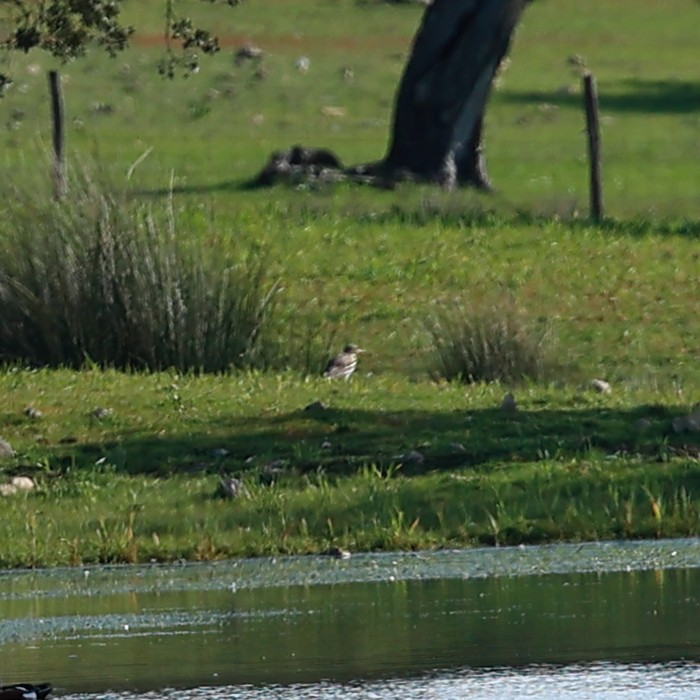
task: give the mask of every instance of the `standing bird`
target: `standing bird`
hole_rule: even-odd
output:
[[[342,352],[329,361],[323,373],[323,377],[328,378],[343,378],[348,380],[355,370],[357,365],[358,355],[365,351],[354,344],[350,344],[345,346]]]
[[[36,684],[24,683],[12,685],[0,686],[0,700],[44,700],[52,690],[52,686],[47,683]]]

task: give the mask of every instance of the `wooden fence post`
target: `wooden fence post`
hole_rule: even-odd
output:
[[[590,187],[590,215],[595,222],[599,222],[603,215],[601,172],[600,137],[598,101],[595,79],[589,72],[583,76],[584,98],[588,139]]]
[[[49,84],[51,99],[54,159],[53,164],[54,194],[56,199],[61,199],[66,193],[65,165],[64,160],[64,118],[63,101],[61,89],[60,78],[57,71],[53,70],[49,72]]]

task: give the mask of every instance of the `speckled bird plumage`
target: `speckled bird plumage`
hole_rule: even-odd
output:
[[[349,344],[337,355],[329,361],[322,375],[327,378],[343,378],[347,380],[352,375],[356,368],[358,359],[358,354],[365,352],[355,344]]]

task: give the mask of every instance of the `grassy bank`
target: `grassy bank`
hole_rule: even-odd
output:
[[[12,362],[0,372],[0,435],[16,453],[0,459],[0,482],[20,474],[34,477],[38,489],[0,500],[0,566],[20,566],[187,559],[322,551],[333,545],[355,550],[499,544],[604,538],[697,535],[700,528],[699,433],[674,429],[700,398],[698,138],[700,123],[688,106],[697,92],[694,3],[596,3],[584,14],[574,2],[537,3],[529,10],[488,115],[487,156],[499,194],[487,198],[408,185],[382,192],[348,188],[251,192],[239,187],[260,168],[270,151],[297,142],[334,147],[348,163],[377,158],[386,142],[393,91],[419,18],[419,7],[379,4],[285,2],[284,22],[261,0],[227,13],[208,7],[217,23],[232,22],[226,49],[187,82],[163,83],[154,72],[161,50],[144,39],[114,62],[99,56],[64,67],[72,166],[99,173],[127,228],[114,228],[116,243],[133,220],[179,237],[185,251],[205,250],[221,271],[253,251],[263,251],[262,290],[276,289],[266,337],[275,370],[242,369],[211,374],[101,370],[89,356],[82,370],[23,368]],[[41,211],[42,229],[50,242],[55,222],[42,144],[48,140],[44,64],[33,56],[12,58],[17,90],[0,103],[3,172],[0,232],[5,245],[27,245],[37,230],[34,206],[17,206],[18,192]],[[547,340],[546,370],[537,381],[462,384],[443,380],[433,332],[437,319],[454,331],[461,320],[482,316],[498,321],[512,313]],[[599,227],[586,222],[583,122],[573,55],[582,55],[598,77],[603,112],[607,218]],[[351,382],[328,383],[318,377],[325,358],[349,341],[367,349]],[[264,77],[232,61],[231,49],[250,39],[266,50]],[[217,494],[220,476],[241,478],[245,492],[231,500]],[[352,37],[338,36],[337,12],[358,26]],[[518,403],[514,412],[499,408],[510,390]],[[592,390],[594,377],[610,382],[610,394]],[[312,60],[307,74],[294,68],[300,54]],[[161,313],[150,304],[155,332]]]
[[[38,481],[38,492],[4,498],[0,536],[3,566],[215,558],[232,556],[319,552],[333,545],[354,550],[459,546],[605,538],[694,535],[700,530],[698,448],[696,436],[674,433],[671,421],[689,410],[676,394],[617,388],[614,395],[600,395],[592,390],[529,386],[515,390],[519,408],[514,414],[500,410],[503,387],[409,382],[401,378],[359,376],[341,385],[289,375],[243,375],[190,378],[170,374],[130,375],[115,372],[19,371],[2,375],[2,433],[18,454],[3,460],[5,474],[30,474]],[[219,495],[219,475],[235,475],[244,483],[244,493],[231,500]],[[43,415],[35,419],[22,413],[26,405],[40,407]],[[326,409],[304,410],[318,400]]]

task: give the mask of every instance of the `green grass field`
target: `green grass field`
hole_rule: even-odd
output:
[[[486,155],[497,194],[448,193],[408,184],[390,192],[356,188],[244,190],[240,185],[256,174],[272,151],[298,143],[331,147],[349,164],[378,159],[387,145],[394,91],[422,13],[419,7],[341,0],[252,0],[233,10],[202,4],[202,15],[221,33],[224,49],[193,77],[167,82],[158,78],[159,3],[126,4],[139,28],[132,49],[114,59],[95,54],[59,69],[63,78],[69,166],[99,173],[157,217],[172,209],[179,234],[235,252],[257,245],[266,250],[268,283],[280,282],[276,333],[298,356],[287,371],[231,373],[211,376],[6,368],[0,375],[0,435],[17,453],[0,461],[3,477],[30,473],[40,483],[37,493],[2,499],[0,565],[12,566],[314,552],[335,544],[357,550],[698,534],[700,530],[699,433],[674,431],[673,420],[690,412],[700,397],[700,246],[700,83],[697,76],[697,4],[686,0],[605,3],[537,2],[528,10],[486,115]],[[476,310],[515,306],[525,317],[552,330],[554,365],[546,379],[521,385],[448,383],[431,380],[435,357],[426,324],[444,310]],[[1,67],[16,83],[0,105],[0,186],[7,200],[15,188],[38,198],[48,197],[50,127],[45,56],[9,56]],[[596,227],[587,221],[586,145],[579,75],[569,58],[581,56],[597,78],[602,112],[605,221]],[[350,340],[368,349],[349,383],[329,384],[318,377],[324,357]],[[236,474],[248,485],[248,497],[232,502],[215,497],[218,474]],[[250,40],[265,50],[263,77],[251,65],[235,66],[233,51]],[[511,416],[498,409],[505,392],[513,390],[520,410]],[[259,481],[271,461],[284,470],[272,487]],[[596,394],[589,385],[594,377],[611,382],[611,394]],[[318,399],[329,408],[316,415],[303,409]],[[300,55],[311,59],[308,73],[294,68]],[[27,405],[43,411],[37,420],[22,414]],[[113,411],[100,420],[91,414],[99,406]]]

